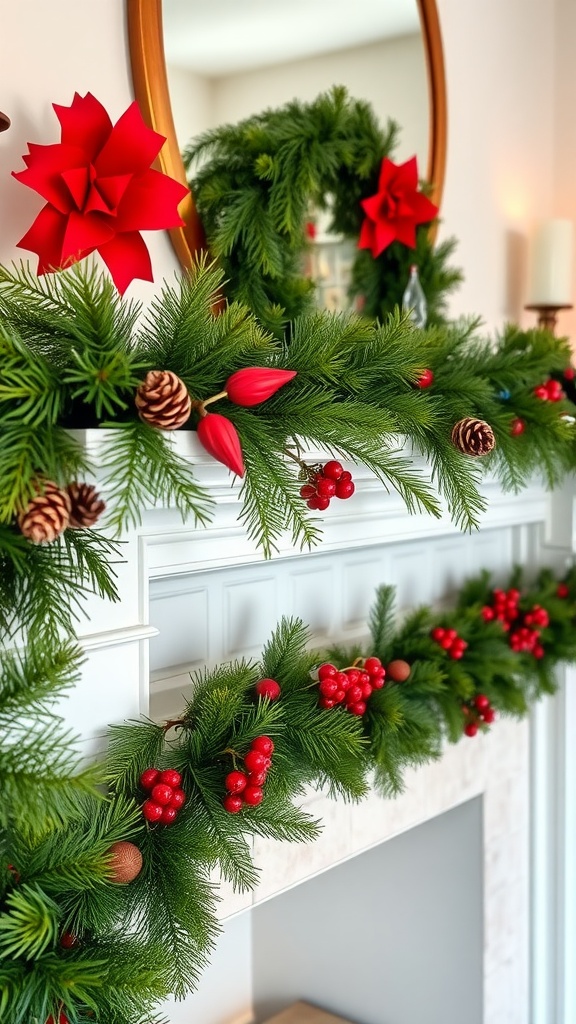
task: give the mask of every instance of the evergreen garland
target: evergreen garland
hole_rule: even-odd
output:
[[[382,158],[392,156],[400,129],[392,120],[382,128],[369,103],[351,98],[344,87],[336,86],[310,103],[294,100],[278,109],[267,109],[234,125],[219,126],[190,141],[182,155],[210,250],[225,269],[225,296],[249,306],[267,328],[278,334],[313,305],[314,284],[303,276],[304,257],[309,244],[305,229],[312,208],[331,210],[331,230],[356,242],[364,215],[360,201],[376,193]],[[416,251],[396,241],[375,259],[366,249],[358,252],[352,268],[351,294],[361,299],[365,316],[382,320],[401,305],[411,263],[416,263],[427,300],[430,325],[446,322],[446,296],[463,279],[460,271],[447,266],[456,244],[453,238],[434,248],[429,224],[418,226]]]
[[[249,536],[270,557],[286,530],[296,545],[309,548],[321,540],[321,524],[300,495],[301,475],[309,467],[308,446],[368,467],[385,486],[398,490],[408,510],[440,515],[443,497],[454,522],[466,530],[476,526],[484,507],[478,461],[459,453],[450,439],[454,424],[470,415],[490,423],[496,436],[496,451],[481,462],[508,487],[518,491],[536,471],[553,487],[574,466],[575,450],[571,402],[540,400],[533,390],[552,375],[561,376],[571,363],[567,342],[546,332],[509,328],[496,340],[480,337],[477,324],[463,322],[420,331],[396,311],[380,325],[357,316],[312,312],[293,322],[288,349],[263,331],[250,310],[235,303],[215,313],[223,275],[204,260],[174,285],[164,287],[145,316],[138,304],[121,299],[105,276],[81,264],[56,276],[38,279],[26,268],[0,268],[0,348],[6,366],[0,386],[0,624],[4,632],[23,626],[71,632],[81,593],[91,591],[116,600],[113,562],[122,556],[114,537],[140,520],[143,509],[159,502],[202,524],[211,516],[211,497],[195,480],[191,465],[174,450],[171,433],[141,421],[135,403],[136,390],[149,370],[175,373],[190,396],[193,411],[182,429],[196,429],[199,403],[222,392],[225,381],[238,370],[261,366],[297,372],[289,384],[255,407],[243,407],[222,396],[215,407],[240,437],[246,470],[241,492],[242,518]],[[102,432],[100,471],[113,538],[97,529],[67,529],[50,544],[32,544],[22,536],[17,517],[47,480],[63,489],[97,471],[74,431],[93,427],[114,428]],[[424,390],[417,383],[424,369],[434,372],[434,385]],[[513,436],[510,427],[521,418],[524,434]],[[415,467],[414,454],[425,456],[426,466]]]
[[[334,648],[324,652],[310,650],[308,630],[297,620],[282,620],[266,647],[260,663],[234,662],[195,675],[182,716],[165,724],[144,720],[112,726],[102,768],[79,772],[73,743],[64,733],[52,706],[63,690],[73,684],[81,659],[75,646],[42,638],[19,654],[2,649],[0,661],[0,1019],[16,1024],[42,1024],[61,1013],[72,1024],[146,1024],[158,1020],[153,1007],[173,993],[180,998],[194,989],[218,931],[215,915],[218,896],[213,869],[239,889],[254,888],[258,872],[250,854],[249,837],[256,835],[292,842],[313,841],[321,826],[296,806],[307,786],[321,787],[338,799],[359,800],[368,792],[370,778],[383,797],[401,792],[404,769],[440,757],[444,743],[458,741],[476,709],[490,705],[493,713],[521,718],[542,694],[554,692],[556,664],[575,660],[576,570],[572,568],[561,582],[545,569],[528,589],[515,569],[506,592],[494,590],[486,573],[464,585],[452,610],[439,614],[424,606],[396,626],[392,588],[379,588],[370,621],[371,639],[363,651]],[[341,669],[366,656],[377,657],[390,668],[386,685],[372,693],[363,716],[319,706],[318,664],[330,660]],[[275,745],[263,803],[232,815],[224,809],[225,778],[232,767],[239,767],[255,736],[271,736]],[[142,815],[141,773],[150,767],[178,769],[188,798],[174,825],[148,824]],[[142,853],[142,871],[127,885],[114,880],[110,850],[115,843],[133,843]],[[514,650],[514,636],[538,611],[538,648]],[[455,658],[435,640],[438,630],[453,630],[466,645],[462,658]],[[255,687],[261,678],[274,678],[281,688],[278,700],[260,696]],[[411,672],[406,680],[395,683],[390,662],[404,658]],[[506,630],[506,611],[511,601],[514,606],[512,630]],[[488,720],[479,722],[479,731],[490,729]],[[105,776],[106,791],[95,786]]]

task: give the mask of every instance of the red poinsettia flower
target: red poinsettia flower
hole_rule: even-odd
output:
[[[135,277],[153,281],[149,252],[139,232],[183,225],[177,207],[188,191],[181,183],[150,167],[165,141],[164,137],[146,126],[136,102],[132,103],[114,126],[101,102],[89,93],[82,97],[76,93],[70,108],[53,104],[61,128],[61,142],[51,145],[29,144],[29,153],[23,157],[27,169],[13,173],[16,178],[36,191],[46,200],[46,204],[18,245],[39,254],[38,274],[44,274],[74,263],[95,251],[100,252],[121,295]]]
[[[366,217],[362,224],[357,248],[369,248],[376,259],[393,241],[397,240],[409,247],[416,248],[416,225],[432,221],[438,212],[438,207],[422,193],[418,191],[418,179],[417,160],[414,156],[403,164],[397,165],[386,157],[382,160],[377,193],[361,202]]]

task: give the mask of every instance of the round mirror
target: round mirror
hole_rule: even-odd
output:
[[[323,0],[194,0],[127,0],[130,48],[135,94],[147,123],[168,139],[158,159],[163,172],[187,183],[181,152],[193,137],[221,123],[233,123],[269,107],[281,106],[295,96],[307,102],[334,85],[345,85],[352,97],[368,101],[384,124],[391,117],[401,128],[397,157],[404,160],[415,154],[434,190],[432,198],[439,206],[443,184],[446,148],[446,102],[442,46],[435,0],[354,0],[331,0],[329,17]],[[187,268],[205,240],[192,195],[181,206],[185,227],[170,232],[180,262]]]

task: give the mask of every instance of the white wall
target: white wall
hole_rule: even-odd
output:
[[[555,88],[554,145],[554,196],[553,215],[570,218],[576,224],[576,81],[575,60],[576,36],[576,3],[572,0],[556,0],[556,63],[554,84]],[[563,332],[569,333],[572,338],[576,340],[576,309],[560,314],[559,324]],[[572,300],[576,307],[576,256],[573,265]]]

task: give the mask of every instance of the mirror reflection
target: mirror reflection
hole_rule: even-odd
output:
[[[346,86],[351,97],[368,101],[384,124],[391,117],[401,128],[395,159],[404,160],[416,154],[421,175],[426,175],[429,144],[429,111],[426,63],[417,0],[333,0],[329,5],[322,0],[163,0],[164,41],[171,105],[180,150],[195,136],[220,124],[239,121],[266,108],[280,106],[295,98],[308,102],[337,84]]]

